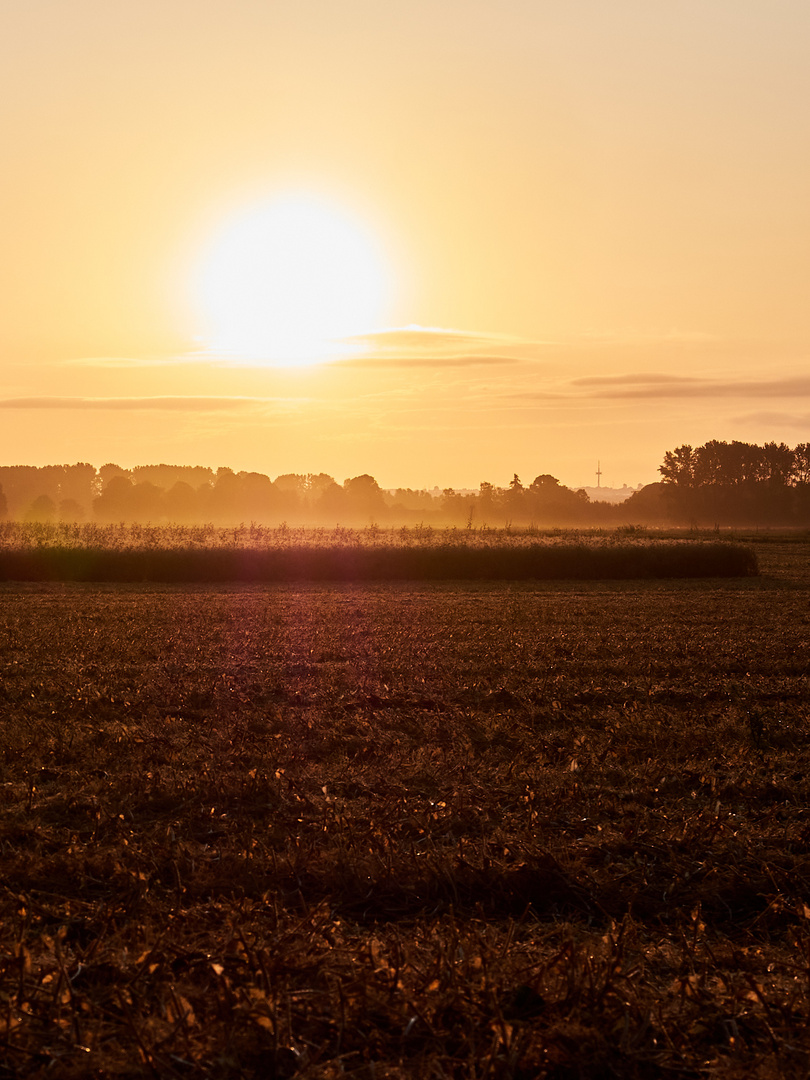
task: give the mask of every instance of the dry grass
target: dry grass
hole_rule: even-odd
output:
[[[205,583],[243,582],[260,583],[323,581],[538,580],[594,580],[638,578],[755,576],[759,569],[751,547],[712,538],[657,537],[632,528],[606,533],[540,533],[535,530],[435,530],[429,527],[390,529],[294,529],[256,525],[238,527],[122,525],[117,526],[20,524],[12,522],[0,524],[0,581],[33,581]]]
[[[810,794],[807,687],[810,584],[808,546],[797,543],[760,545],[761,578],[705,582],[224,587],[5,585],[0,590],[0,845],[0,1059],[14,1076],[304,1077],[805,1077],[810,1069]]]

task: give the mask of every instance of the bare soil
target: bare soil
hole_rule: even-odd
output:
[[[810,546],[806,538],[751,537],[762,571],[760,578],[665,581],[226,586],[2,585],[0,596],[0,1077],[108,1077],[806,1077],[810,1071],[810,703]]]

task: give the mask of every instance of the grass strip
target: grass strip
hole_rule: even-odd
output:
[[[275,582],[481,580],[582,580],[743,577],[758,575],[757,555],[746,547],[726,542],[666,543],[493,545],[477,548],[460,543],[412,547],[389,545],[288,545],[263,550],[252,548],[180,548],[110,549],[59,546],[0,551],[0,580],[50,582],[243,582],[264,583]]]

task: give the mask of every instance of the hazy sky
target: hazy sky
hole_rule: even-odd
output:
[[[383,486],[475,486],[550,472],[569,485],[592,484],[601,459],[604,485],[653,481],[665,450],[715,439],[810,441],[810,3],[799,0],[285,0],[0,0],[0,236],[0,463],[221,464],[266,472],[372,473]],[[316,351],[325,336],[341,338],[340,347]]]

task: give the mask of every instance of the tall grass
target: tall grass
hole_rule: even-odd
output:
[[[32,581],[167,582],[260,582],[412,580],[573,580],[750,576],[758,573],[756,555],[748,548],[732,543],[628,538],[624,535],[543,534],[505,530],[434,530],[430,528],[383,530],[374,526],[364,529],[305,530],[252,525],[226,529],[210,526],[52,525],[6,523],[0,527],[0,580]]]

